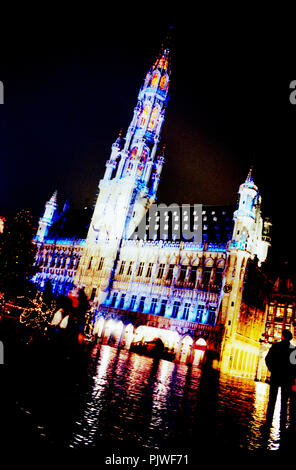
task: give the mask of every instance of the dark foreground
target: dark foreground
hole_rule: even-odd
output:
[[[290,430],[280,433],[279,426],[279,410],[277,406],[272,428],[262,429],[265,418],[269,385],[254,381],[222,375],[212,370],[205,370],[167,361],[150,358],[108,346],[86,346],[76,345],[67,350],[59,345],[51,345],[43,341],[26,345],[14,336],[5,339],[5,365],[0,367],[1,377],[2,449],[13,448],[20,456],[24,452],[33,455],[42,450],[43,455],[52,456],[57,452],[80,453],[96,458],[98,464],[118,463],[113,461],[120,456],[142,457],[134,467],[143,465],[160,466],[160,461],[150,455],[180,455],[169,464],[177,465],[178,461],[189,468],[205,458],[210,462],[217,458],[228,458],[236,454],[257,457],[293,452],[296,435]]]

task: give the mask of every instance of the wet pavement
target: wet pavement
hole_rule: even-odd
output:
[[[143,356],[104,345],[75,348],[69,355],[46,345],[21,346],[16,343],[12,348],[9,363],[2,367],[2,377],[9,386],[2,401],[9,417],[6,422],[6,440],[13,441],[16,448],[28,448],[90,451],[103,461],[110,455],[118,453],[178,453],[195,461],[203,457],[211,459],[213,450],[231,455],[237,452],[247,455],[275,454],[281,451],[291,451],[296,440],[294,431],[279,432],[279,400],[277,404],[271,429],[263,429],[268,397],[268,384],[220,374],[213,370],[207,370]],[[15,415],[16,402],[16,421],[10,418]]]

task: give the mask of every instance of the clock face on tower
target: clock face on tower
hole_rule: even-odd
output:
[[[232,289],[232,285],[230,284],[225,284],[224,288],[223,289],[225,293],[230,293]]]

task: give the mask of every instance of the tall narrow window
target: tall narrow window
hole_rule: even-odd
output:
[[[150,106],[146,105],[143,110],[141,117],[140,124],[138,125],[142,128],[146,125],[149,113],[149,107]]]
[[[161,78],[159,85],[159,87],[162,91],[165,87],[166,83],[166,77],[164,74]]]
[[[145,297],[141,297],[140,300],[138,308],[138,312],[143,312],[144,308],[145,301]]]
[[[130,261],[127,272],[127,276],[130,276],[132,272],[133,264],[135,262],[131,261]]]
[[[148,130],[152,131],[154,128],[158,114],[159,109],[158,106],[155,106],[152,111],[148,127]]]
[[[157,302],[157,298],[152,298],[152,300],[150,308],[150,313],[153,314],[155,313]]]
[[[151,83],[151,87],[156,87],[158,81],[159,75],[157,72],[155,72],[152,78]]]
[[[190,275],[189,282],[195,284],[197,275],[197,266],[192,266]]]
[[[166,279],[167,281],[171,281],[173,277],[174,264],[170,264],[169,267]]]
[[[157,272],[157,277],[158,279],[162,279],[164,271],[165,266],[166,265],[161,263],[159,266],[158,273]]]
[[[196,322],[201,323],[203,322],[203,318],[204,308],[206,306],[202,305],[198,305],[196,317]]]
[[[144,262],[140,262],[137,273],[137,276],[140,277],[142,276],[144,266]]]
[[[113,295],[112,300],[110,306],[113,307],[115,306],[117,300],[118,294],[118,292],[115,292]]]
[[[120,267],[119,271],[119,275],[122,275],[124,271],[125,267],[126,261],[122,261]]]
[[[187,270],[187,266],[183,266],[182,264],[178,280],[178,282],[184,282],[184,281],[186,274]]]
[[[177,318],[178,313],[179,311],[180,305],[180,301],[174,301],[172,313],[172,318]]]
[[[167,304],[167,300],[165,299],[164,299],[161,301],[161,305],[159,315],[164,316],[165,314]]]
[[[217,268],[216,271],[215,276],[215,280],[214,282],[216,286],[220,287],[222,283],[222,280],[223,268]]]
[[[146,148],[144,148],[141,156],[140,163],[138,169],[138,174],[140,177],[143,173],[143,169],[144,170],[148,154],[148,152]]]
[[[96,290],[97,290],[95,286],[92,290],[91,297],[90,296],[90,301],[93,301],[95,298],[96,294]]]
[[[211,274],[211,268],[207,268],[207,266],[204,270],[202,281],[202,284],[207,285],[209,283]]]
[[[104,263],[104,257],[101,257],[99,263],[98,267],[98,271],[102,270]]]
[[[118,308],[123,308],[124,306],[124,304],[126,293],[122,293],[118,306]]]
[[[132,295],[131,299],[130,308],[129,306],[130,310],[133,310],[135,306],[137,296],[136,295]]]
[[[213,325],[214,325],[215,321],[215,319],[216,307],[210,307],[209,309],[208,324]]]
[[[153,265],[153,263],[149,263],[148,268],[146,273],[146,277],[149,278],[151,278],[152,269]]]
[[[90,257],[89,262],[88,269],[91,269],[92,261],[93,257]]]
[[[190,305],[190,303],[185,303],[182,319],[184,320],[188,320]]]

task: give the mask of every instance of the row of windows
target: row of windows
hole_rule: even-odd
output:
[[[149,262],[147,268],[148,269],[144,270],[145,262],[140,262],[136,272],[136,277],[142,277],[151,278],[154,263]],[[208,267],[203,269],[203,274],[201,284],[208,284],[210,281],[212,272],[212,268]],[[195,283],[197,279],[197,270],[198,266],[192,266],[189,276],[188,283]],[[178,277],[177,282],[183,282],[186,278],[188,266],[186,265],[182,265]],[[222,281],[223,268],[217,268],[214,281],[215,285],[221,285]],[[165,271],[166,265],[165,263],[160,263],[156,275],[156,279],[163,279]],[[164,280],[168,281],[172,280],[175,264],[170,264],[169,266]],[[123,276],[127,264],[125,260],[121,261],[121,262],[118,274]],[[126,276],[130,276],[132,272],[134,261],[130,261],[126,272]]]
[[[101,256],[99,262],[97,266],[97,271],[101,271],[103,269],[105,258]],[[96,267],[96,264],[95,266],[93,257],[91,256],[89,259],[88,266],[88,270]]]
[[[194,320],[199,323],[215,324],[215,319],[216,307],[207,307],[202,304],[198,306]],[[161,316],[164,316],[166,312],[168,300],[163,298],[159,303],[159,298],[156,297],[151,299],[150,307],[147,313],[153,314],[157,314]],[[185,302],[181,315],[179,315],[181,307],[181,301],[176,300],[173,304],[171,318],[179,318],[183,320],[188,320],[191,305],[189,302]],[[114,292],[111,301],[110,306],[122,309],[125,308],[126,293],[122,293],[119,300],[118,299],[119,292]],[[146,298],[145,296],[141,296],[136,310],[139,312],[144,312]],[[132,295],[129,305],[126,308],[129,310],[135,310],[135,306],[137,301],[137,295]]]
[[[55,255],[54,256],[41,257],[38,258],[36,264],[39,267],[47,267],[54,268],[52,267],[64,269],[67,264],[67,269],[74,269],[78,264],[80,258],[78,257],[70,257],[72,258]]]

